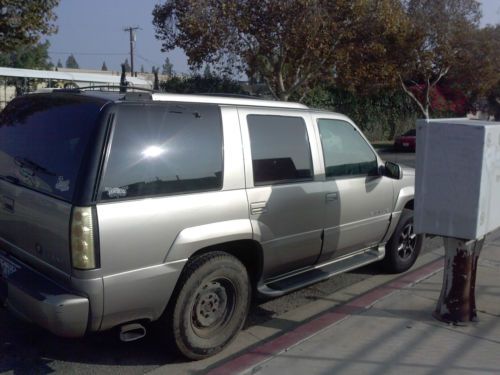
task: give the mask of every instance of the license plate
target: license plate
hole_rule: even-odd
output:
[[[6,259],[0,256],[0,278],[8,279],[11,275],[12,275],[18,270],[18,266]]]
[[[0,256],[0,307],[3,306],[8,296],[8,292],[7,279],[17,271],[18,267],[14,264],[6,259]]]
[[[3,307],[7,298],[8,292],[8,288],[6,280],[0,275],[0,307]]]
[[[409,147],[409,143],[403,143],[403,145],[402,143],[403,147]]]

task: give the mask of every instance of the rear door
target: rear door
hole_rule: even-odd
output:
[[[248,202],[252,226],[255,238],[262,244],[264,252],[264,279],[309,266],[315,263],[321,251],[323,224],[324,226],[325,200],[323,189],[323,182],[318,180],[318,152],[309,113],[305,112],[267,109],[240,109],[239,113],[243,139]]]
[[[80,170],[104,101],[78,95],[35,94],[16,99],[10,103],[0,115],[0,250],[8,251],[28,262],[49,265],[64,274],[69,274],[71,270],[69,239],[69,228],[72,203],[79,180]]]

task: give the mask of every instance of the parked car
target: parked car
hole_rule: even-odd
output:
[[[0,115],[0,303],[59,336],[75,337],[120,326],[120,339],[128,341],[143,337],[149,322],[158,321],[161,332],[173,340],[186,358],[199,359],[215,354],[230,343],[244,323],[253,294],[276,297],[335,275],[380,260],[390,272],[403,272],[412,266],[422,246],[422,237],[413,232],[414,171],[389,162],[384,163],[351,120],[340,114],[310,109],[300,104],[239,98],[133,92],[125,94],[77,90],[55,90],[51,93],[26,95],[13,100]]]
[[[415,151],[416,147],[416,129],[412,129],[408,131],[401,135],[396,137],[394,143],[394,147],[396,150],[403,151]]]

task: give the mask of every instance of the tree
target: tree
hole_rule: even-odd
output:
[[[76,59],[73,54],[70,54],[66,60],[65,65],[66,68],[75,69],[79,69],[79,65],[76,60]]]
[[[131,71],[131,67],[127,58],[126,58],[123,64],[124,64],[125,68],[125,72],[130,73]]]
[[[396,56],[396,65],[400,67],[398,75],[402,88],[416,103],[425,117],[429,119],[431,106],[431,94],[441,80],[451,71],[460,65],[460,56],[466,53],[464,41],[468,35],[477,29],[481,14],[480,3],[476,0],[405,0],[405,7],[408,23],[408,30],[400,46],[392,45],[392,51]]]
[[[35,69],[49,69],[51,64],[48,53],[48,49],[50,44],[47,40],[43,43],[39,43],[35,45],[17,46],[15,49],[5,53],[0,53],[0,66],[4,66],[16,68]]]
[[[59,0],[32,0],[28,1],[22,0],[0,0],[0,52],[7,52],[12,51],[21,46],[33,45],[38,43],[42,35],[49,35],[54,33],[58,30],[54,23],[57,18],[53,10],[59,4]]]
[[[463,42],[463,49],[458,57],[460,64],[449,73],[447,81],[461,89],[467,97],[471,103],[487,100],[493,115],[500,106],[500,59],[498,59],[498,51],[500,51],[500,25],[497,25],[475,30],[467,34]]]
[[[142,63],[141,65],[140,69],[140,73],[143,73],[141,74],[145,73],[144,65]]]
[[[60,59],[59,58],[56,66],[58,68],[63,68],[63,65]]]
[[[209,78],[212,77],[212,73],[210,69],[210,66],[207,64],[205,67],[203,74],[204,79],[205,78]]]
[[[167,51],[177,47],[184,49],[190,65],[200,67],[204,64],[226,68],[246,73],[249,77],[260,75],[275,98],[287,100],[297,92],[302,94],[317,83],[334,78],[339,65],[349,56],[348,47],[357,30],[371,26],[361,22],[360,14],[366,14],[365,7],[375,3],[394,3],[394,0],[340,0],[336,1],[320,0],[292,0],[288,1],[258,0],[208,0],[201,2],[193,0],[168,0],[164,3],[156,5],[153,11],[153,22],[156,32],[156,36],[162,43],[162,50]],[[388,16],[386,22],[394,22]]]
[[[101,71],[108,71],[108,68],[105,61],[104,60],[101,68]]]
[[[243,90],[240,84],[236,81],[227,77],[212,76],[208,78],[200,75],[193,75],[188,77],[183,77],[175,76],[167,80],[161,82],[160,85],[162,91],[174,93],[202,93],[249,94]]]
[[[173,76],[174,72],[173,69],[173,65],[170,61],[168,57],[166,57],[165,62],[162,67],[162,74],[164,75]]]

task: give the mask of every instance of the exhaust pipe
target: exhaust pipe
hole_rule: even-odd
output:
[[[127,324],[120,327],[120,330],[119,337],[122,342],[130,342],[138,340],[142,338],[146,335],[146,330],[144,326],[138,323],[130,323],[132,324]]]

